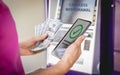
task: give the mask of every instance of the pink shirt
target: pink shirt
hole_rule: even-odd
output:
[[[9,8],[1,1],[3,0],[0,0],[0,75],[24,75],[24,72],[20,58],[18,43],[18,39],[16,31],[15,23],[10,13]]]

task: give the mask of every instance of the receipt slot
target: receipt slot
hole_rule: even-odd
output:
[[[53,41],[49,47],[47,49],[47,64],[49,64],[53,65],[57,63],[57,62],[61,59],[57,57],[52,53],[57,45],[59,44],[59,42],[61,39],[67,32],[72,26],[75,21],[79,18],[90,21],[91,23],[89,27],[85,33],[84,34],[86,37],[82,44],[82,53],[78,60],[75,63],[72,67],[70,72],[67,73],[75,72],[74,73],[75,75],[79,75],[81,73],[85,74],[83,75],[93,74],[97,74],[99,75],[101,71],[100,67],[101,63],[100,57],[101,51],[100,53],[101,45],[101,12],[101,0],[68,0],[48,0],[48,11],[47,16],[49,18],[62,20],[63,24],[59,29],[57,32],[55,37]],[[62,48],[61,51],[63,51]]]

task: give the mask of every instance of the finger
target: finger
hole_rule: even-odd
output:
[[[42,41],[47,38],[48,34],[44,34],[35,38],[37,42],[38,41]]]
[[[21,56],[30,55],[34,54],[35,53],[30,50],[26,49],[21,49],[20,52]]]
[[[80,46],[82,42],[85,38],[84,34],[83,36],[82,34],[79,38],[78,37],[74,43],[79,46]]]
[[[47,38],[48,34],[47,33],[40,36],[40,41],[41,41]]]

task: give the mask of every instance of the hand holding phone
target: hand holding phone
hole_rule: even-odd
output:
[[[81,19],[77,19],[75,22],[68,31],[57,45],[52,52],[53,55],[59,58],[61,58],[63,55],[67,47],[71,44],[81,35],[83,35],[88,28],[90,26],[91,22],[86,20]]]

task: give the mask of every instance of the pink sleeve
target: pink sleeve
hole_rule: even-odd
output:
[[[15,26],[15,23],[9,11],[9,10],[5,4],[0,0],[0,75],[24,75],[24,72],[20,58],[18,43],[18,39]]]

